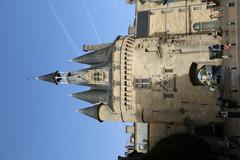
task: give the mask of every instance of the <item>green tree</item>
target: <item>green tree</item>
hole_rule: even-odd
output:
[[[210,160],[211,150],[209,144],[202,139],[194,135],[186,134],[175,134],[163,139],[159,141],[153,149],[149,152],[147,160]]]

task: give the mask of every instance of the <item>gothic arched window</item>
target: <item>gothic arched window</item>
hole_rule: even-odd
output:
[[[189,75],[190,81],[191,81],[193,85],[198,86],[208,85],[209,86],[213,85],[220,84],[222,80],[222,75],[223,71],[222,66],[206,65],[202,64],[192,63],[192,64],[189,71]]]

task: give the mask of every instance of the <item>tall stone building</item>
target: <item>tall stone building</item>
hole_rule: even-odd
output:
[[[62,73],[56,72],[55,73],[39,77],[39,79],[49,81],[57,84],[62,83],[90,86],[91,90],[80,93],[73,94],[74,97],[93,103],[91,107],[78,110],[85,114],[100,121],[111,120],[109,121],[167,123],[187,123],[202,124],[210,122],[217,121],[216,117],[218,110],[217,105],[217,99],[220,95],[218,90],[211,91],[209,85],[220,82],[221,72],[220,64],[218,60],[209,60],[209,47],[212,43],[216,43],[214,38],[212,38],[207,35],[192,35],[190,36],[170,36],[167,40],[163,37],[158,37],[136,38],[127,36],[121,37],[117,37],[115,41],[107,46],[94,46],[95,50],[82,56],[73,59],[74,62],[83,63],[91,66],[84,69]]]
[[[57,71],[50,74],[38,77],[38,79],[57,84],[63,83],[88,86],[91,88],[87,91],[73,94],[73,97],[92,103],[93,105],[87,108],[78,109],[78,111],[101,122],[108,121],[136,122],[133,129],[126,131],[132,135],[135,148],[130,146],[127,150],[139,150],[145,152],[160,139],[159,134],[156,139],[156,132],[163,134],[163,129],[168,130],[168,134],[185,131],[184,125],[199,125],[222,121],[222,120],[216,117],[219,111],[219,102],[218,100],[223,82],[223,67],[222,56],[223,52],[222,37],[218,35],[222,24],[216,15],[219,15],[219,11],[210,9],[217,4],[211,3],[204,3],[200,0],[179,0],[170,3],[164,0],[128,0],[128,3],[136,5],[136,16],[134,24],[129,29],[129,35],[125,36],[118,36],[112,43],[96,45],[84,45],[83,50],[88,53],[75,58],[71,61],[89,65],[89,67],[79,70],[61,73]],[[170,124],[175,129],[168,129]],[[143,125],[141,124],[146,122],[149,126]],[[148,132],[140,133],[143,130]],[[148,140],[148,147],[145,146]]]

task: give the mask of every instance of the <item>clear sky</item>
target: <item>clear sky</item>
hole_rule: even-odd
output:
[[[124,132],[124,124],[108,122],[100,123],[95,120],[75,112],[76,108],[82,108],[90,105],[68,96],[68,94],[86,90],[84,87],[64,85],[58,86],[30,79],[26,80],[30,77],[33,77],[58,70],[61,71],[68,71],[82,68],[82,65],[68,62],[69,59],[82,55],[81,46],[84,44],[97,44],[100,42],[112,42],[117,35],[123,35],[127,34],[127,29],[129,25],[133,23],[134,15],[134,6],[125,5],[125,0],[29,0],[0,0],[0,25],[1,75],[0,128],[0,160],[116,160],[118,155],[123,155],[125,151],[124,147],[127,143],[128,139]]]

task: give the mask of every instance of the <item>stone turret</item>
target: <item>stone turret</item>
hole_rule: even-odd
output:
[[[211,44],[211,39],[203,43],[201,39],[209,38],[209,35],[199,37],[199,35],[193,35],[186,37],[179,37],[170,41],[168,45],[157,37],[145,38],[132,38],[131,36],[119,37],[109,46],[86,54],[72,60],[74,61],[90,65],[90,68],[61,73],[55,72],[38,78],[42,80],[57,84],[62,83],[89,86],[91,90],[73,94],[73,97],[95,104],[91,107],[78,110],[80,112],[99,121],[145,122],[148,123],[170,123],[205,124],[211,122],[217,121],[216,116],[218,112],[217,103],[217,99],[220,95],[219,91],[211,92],[208,86],[202,85],[195,86],[191,77],[198,79],[200,70],[195,71],[198,74],[192,74],[191,67],[193,63],[199,64],[199,67],[207,65],[213,69],[215,74],[216,67],[211,67],[213,62],[209,59],[209,54],[208,45]]]
[[[79,112],[85,115],[95,119],[99,121],[101,121],[99,115],[99,109],[101,105],[99,102],[98,104],[94,104],[93,106],[87,108],[76,110]]]
[[[92,118],[96,119],[100,121],[108,120],[113,121],[122,121],[121,114],[119,109],[113,111],[112,96],[108,94],[112,94],[112,74],[111,72],[113,68],[111,64],[112,62],[112,55],[116,50],[116,44],[118,39],[123,40],[119,36],[113,43],[98,45],[88,45],[83,47],[84,51],[93,51],[79,57],[74,58],[73,61],[76,62],[91,65],[89,68],[73,71],[67,72],[63,72],[59,73],[58,71],[53,73],[38,77],[37,79],[46,81],[52,83],[57,84],[61,83],[62,84],[71,84],[87,86],[91,87],[91,89],[87,91],[80,92],[72,94],[72,96],[78,99],[86,101],[92,103],[93,105],[87,108],[79,109],[78,112],[82,113]]]
[[[121,116],[121,114],[115,113],[114,113],[108,105],[103,103],[97,103],[90,107],[82,109],[76,110],[79,112],[85,114],[85,115],[95,119],[101,122],[106,121],[104,120],[111,121],[122,121]]]
[[[74,62],[86,64],[93,65],[102,63],[106,63],[110,60],[111,56],[111,54],[114,50],[114,46],[108,46],[108,47],[97,50],[86,54],[79,57],[77,57],[71,60]]]
[[[110,46],[112,44],[110,43],[103,43],[105,44],[95,45],[83,45],[83,51],[89,52],[90,51],[98,50],[103,49]]]
[[[105,90],[90,90],[88,91],[81,92],[73,94],[72,95],[72,96],[78,99],[86,101],[94,104],[95,103],[103,102],[107,102],[107,91]]]

